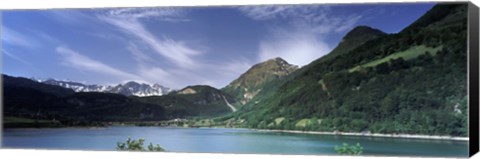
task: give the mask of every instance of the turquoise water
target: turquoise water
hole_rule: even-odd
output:
[[[204,128],[172,128],[150,127],[108,127],[104,128],[60,128],[52,129],[48,128],[42,129],[4,129],[2,143],[4,148],[18,148],[87,150],[115,150],[116,142],[125,141],[129,136],[136,139],[141,138],[146,138],[146,145],[150,142],[161,145],[166,151],[177,152],[218,153],[265,154],[294,154],[317,155],[336,155],[334,147],[343,143],[347,143],[354,144],[358,142],[364,147],[364,155],[397,156],[415,156],[460,157],[467,157],[468,151],[468,142],[464,141],[433,140],[419,139],[408,139],[373,137],[325,135],[300,134],[273,132],[261,132],[252,130],[242,129]]]

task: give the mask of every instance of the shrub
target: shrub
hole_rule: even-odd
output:
[[[133,141],[130,137],[126,140],[127,141],[122,143],[118,141],[116,149],[122,151],[165,151],[159,144],[153,145],[151,142],[147,147],[147,149],[145,149],[143,145],[145,140],[142,138],[137,140],[133,139]]]
[[[346,143],[343,143],[343,146],[335,146],[335,150],[341,155],[361,155],[363,152],[363,147],[358,143],[355,145],[350,146]]]

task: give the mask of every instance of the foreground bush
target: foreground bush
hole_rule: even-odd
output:
[[[127,142],[118,142],[117,145],[116,150],[125,151],[155,151],[160,152],[165,151],[159,144],[153,145],[151,142],[147,147],[147,149],[144,148],[144,141],[146,141],[142,138],[137,140],[129,138],[125,141]]]
[[[358,143],[355,145],[350,146],[346,143],[343,143],[343,146],[335,146],[335,150],[341,155],[361,155],[363,151],[363,147]]]

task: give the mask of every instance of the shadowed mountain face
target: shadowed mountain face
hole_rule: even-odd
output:
[[[387,35],[378,30],[363,26],[358,27],[349,32],[338,46],[328,55],[319,59],[281,79],[268,83],[268,90],[261,91],[242,107],[230,120],[246,120],[248,127],[257,128],[360,132],[364,131],[382,133],[407,133],[463,136],[467,135],[466,103],[467,99],[466,83],[467,75],[467,41],[467,17],[465,4],[440,4],[434,7],[417,21],[398,34]],[[229,85],[225,90],[233,85]]]
[[[144,102],[158,104],[162,106],[166,109],[169,118],[183,118],[187,117],[200,116],[204,117],[220,115],[230,113],[236,111],[236,108],[232,108],[231,103],[235,103],[235,99],[230,96],[222,91],[217,89],[210,86],[202,85],[198,85],[194,86],[189,86],[182,89],[163,96],[159,96],[145,97],[139,99]]]
[[[290,64],[286,61],[281,58],[277,58],[271,59],[253,66],[238,78],[236,79],[224,88],[221,89],[235,97],[242,105],[248,102],[260,92],[266,84],[272,81],[277,80],[286,76],[298,69],[298,67]]]
[[[38,91],[39,92],[51,94],[59,96],[62,96],[74,94],[74,90],[64,88],[59,86],[53,86],[36,82],[26,78],[20,77],[15,77],[4,75],[2,75],[2,79],[3,85],[4,88],[8,87],[17,88],[25,88],[34,89]]]

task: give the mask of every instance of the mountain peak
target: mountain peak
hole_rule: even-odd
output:
[[[285,60],[280,57],[276,57],[272,59],[269,60],[272,60],[282,62],[287,62]]]
[[[330,53],[320,59],[323,60],[327,60],[339,55],[346,53],[361,45],[370,40],[378,38],[387,35],[387,34],[382,31],[368,26],[361,25],[354,28],[346,34],[336,48],[331,51]]]
[[[262,64],[268,63],[270,62],[275,63],[280,66],[284,65],[295,66],[291,64],[287,62],[287,61],[280,57],[275,57],[277,58],[273,58],[261,63],[260,64],[264,63]]]
[[[298,68],[298,66],[288,63],[288,62],[280,57],[276,57],[254,65],[244,74],[253,73],[265,73],[284,74],[288,74],[291,72],[292,72]]]
[[[255,96],[262,88],[266,83],[273,81],[288,75],[298,69],[298,66],[290,64],[286,61],[280,57],[276,57],[254,65],[248,70],[238,78],[229,84],[229,85],[222,89],[223,90],[234,95],[237,99],[241,101],[243,105]]]
[[[381,36],[387,34],[382,31],[368,26],[361,25],[359,26],[358,26],[353,29],[346,34],[343,39],[342,42],[349,40],[366,37],[367,36]]]
[[[130,81],[124,84],[125,85],[129,85],[132,86],[139,85],[141,84],[134,81]]]
[[[217,89],[208,85],[190,85],[178,91],[177,94],[195,94],[201,92],[199,93],[204,92],[209,92],[217,90]]]

